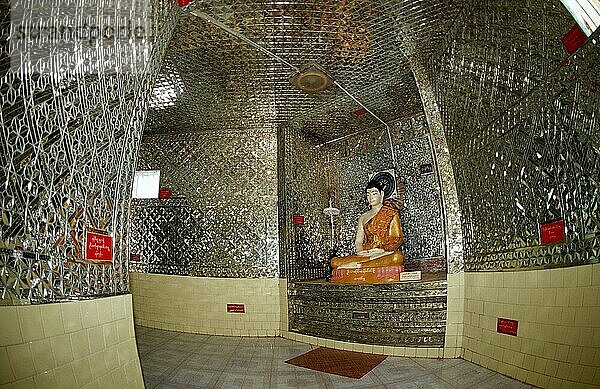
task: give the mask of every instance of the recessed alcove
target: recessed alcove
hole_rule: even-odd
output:
[[[446,275],[447,268],[440,178],[425,114],[419,113],[393,122],[390,127],[394,144],[390,145],[384,130],[373,129],[319,145],[301,132],[290,130],[285,134],[284,165],[281,169],[285,195],[284,220],[282,235],[289,237],[281,242],[288,285],[289,330],[304,335],[347,342],[408,347],[444,347],[447,290]],[[356,225],[359,216],[369,208],[365,200],[364,188],[371,175],[394,167],[394,157],[400,219],[404,235],[404,242],[400,248],[406,255],[405,266],[406,271],[422,271],[423,280],[415,283],[397,283],[378,285],[354,285],[332,284],[326,281],[330,277],[329,260],[333,255],[340,256],[354,253]],[[330,217],[322,211],[329,206],[339,208],[339,215]],[[369,312],[369,318],[352,318],[353,312]],[[292,223],[294,214],[304,216],[301,224]],[[423,165],[431,168],[424,171]]]

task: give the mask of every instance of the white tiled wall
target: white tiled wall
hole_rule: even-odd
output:
[[[132,313],[131,295],[122,295],[113,297],[74,302],[25,306],[0,306],[0,388],[107,388],[111,387],[144,388],[135,340]]]
[[[453,316],[452,309],[460,310],[460,299],[452,304],[449,292],[449,313],[447,343],[455,344],[451,338],[455,325],[458,336],[463,330],[462,346],[464,350],[464,358],[491,369],[534,385],[552,388],[600,388],[600,264],[565,268],[514,272],[464,273],[464,317]],[[518,320],[518,336],[513,336],[496,333],[496,326],[498,317]],[[460,297],[460,280],[451,284],[458,287]]]
[[[186,332],[236,336],[278,336],[280,332],[280,286],[279,279],[264,278],[250,279],[206,278],[139,273],[130,274],[130,288],[133,295],[134,319],[136,324],[156,328]],[[226,313],[226,304],[245,304],[245,314]]]
[[[447,321],[444,350],[444,358],[457,358],[462,356],[462,352],[464,328],[464,310],[465,304],[464,295],[465,289],[464,285],[465,279],[465,273],[459,273],[455,274],[447,274],[448,289],[447,293]]]
[[[182,331],[229,335],[272,336],[278,335],[306,343],[341,349],[408,357],[451,358],[461,357],[520,380],[542,387],[557,388],[585,388],[600,387],[600,264],[567,268],[511,272],[487,272],[448,274],[448,311],[445,344],[444,348],[414,348],[381,346],[337,341],[289,332],[287,306],[287,287],[284,279],[220,279],[185,277],[131,273],[131,284],[134,301],[136,322],[142,325]],[[498,317],[519,321],[519,331],[517,337],[496,333],[496,326]],[[246,315],[226,314],[225,309],[226,303],[241,303],[246,305]]]

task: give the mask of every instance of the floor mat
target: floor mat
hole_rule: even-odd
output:
[[[370,354],[332,349],[330,348],[320,347],[311,351],[286,361],[286,363],[314,370],[342,376],[359,379],[369,372],[388,357],[384,355]]]

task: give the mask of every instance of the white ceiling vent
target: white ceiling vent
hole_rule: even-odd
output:
[[[333,83],[333,79],[320,67],[318,65],[314,64],[296,74],[290,79],[291,83],[306,93],[317,93],[329,89]]]

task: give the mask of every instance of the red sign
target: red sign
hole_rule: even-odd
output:
[[[172,191],[169,189],[160,189],[159,192],[159,198],[170,198],[172,194]]]
[[[585,35],[578,25],[574,25],[572,29],[562,38],[562,41],[565,46],[568,53],[573,54],[587,39]]]
[[[193,1],[194,0],[178,0],[178,5],[181,7],[183,7],[187,5]]]
[[[368,111],[364,108],[361,108],[354,111],[354,113],[356,116],[362,116],[366,114],[367,112]]]
[[[559,220],[552,222],[543,224],[542,223],[540,227],[541,243],[543,245],[551,243],[560,242],[565,240],[565,228],[563,220]]]
[[[105,262],[112,262],[113,258],[113,245],[112,238],[110,235],[103,233],[91,231],[87,230],[86,233],[86,260]]]
[[[141,260],[141,255],[138,253],[130,253],[130,262],[140,262]]]
[[[510,335],[517,336],[518,325],[518,321],[514,320],[499,318],[497,320],[497,332],[499,333],[508,334]]]
[[[245,313],[245,308],[244,304],[227,304],[227,312],[230,313]]]
[[[305,220],[303,215],[295,214],[293,216],[293,223],[296,225],[303,225]]]

